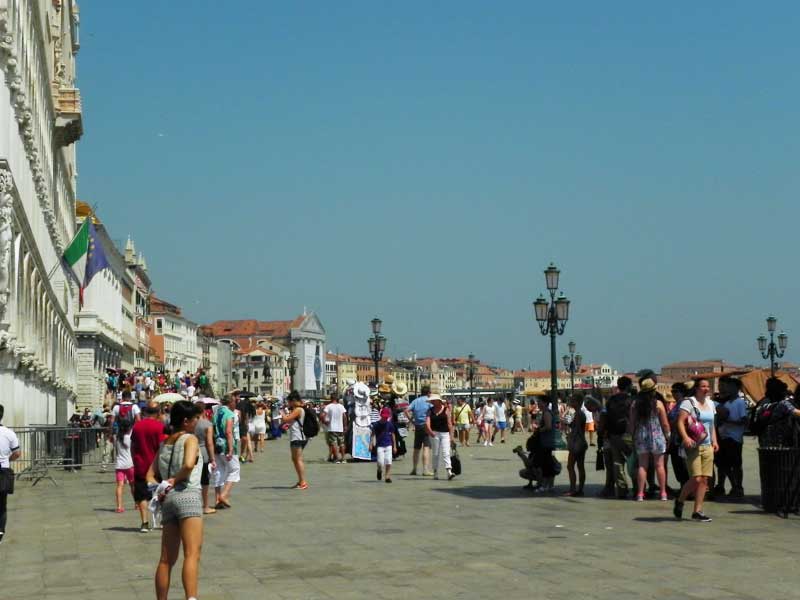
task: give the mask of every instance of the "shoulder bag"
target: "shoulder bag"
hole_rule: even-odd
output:
[[[693,399],[690,401],[694,412],[694,416],[691,414],[687,417],[686,426],[688,436],[698,445],[702,443],[707,438],[708,434],[705,427],[701,421],[700,413]]]

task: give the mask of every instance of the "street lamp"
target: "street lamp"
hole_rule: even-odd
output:
[[[571,393],[574,397],[575,385],[575,373],[580,370],[582,362],[582,356],[579,354],[575,354],[576,346],[575,341],[570,341],[568,345],[569,354],[566,354],[562,357],[565,369],[570,373],[571,383]]]
[[[297,356],[292,352],[289,356],[287,360],[287,364],[289,372],[290,378],[290,391],[294,391],[295,387],[295,382],[294,378],[298,365],[299,360]]]
[[[557,387],[556,346],[556,336],[564,333],[565,326],[569,316],[569,308],[570,302],[562,292],[556,297],[558,287],[560,271],[552,262],[545,271],[546,285],[550,297],[549,301],[541,294],[533,303],[535,318],[543,335],[550,335],[551,367],[551,396],[552,410],[557,412],[558,406]]]
[[[477,370],[474,354],[470,354],[468,358],[467,371],[467,377],[469,382],[470,388],[470,405],[474,407],[474,380]]]
[[[373,336],[368,339],[369,352],[374,363],[375,371],[375,385],[377,386],[379,382],[379,363],[385,350],[386,338],[380,334],[382,321],[376,317],[371,321]]]
[[[777,335],[778,341],[777,346],[775,343],[775,333],[777,325],[777,318],[773,316],[769,316],[766,320],[769,334],[769,339],[765,336],[759,336],[757,339],[758,348],[763,358],[770,360],[771,377],[775,377],[775,371],[777,367],[776,358],[782,358],[788,345],[788,335],[782,332]]]

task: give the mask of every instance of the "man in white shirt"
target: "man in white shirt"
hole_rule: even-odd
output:
[[[495,412],[496,426],[493,434],[492,435],[492,443],[498,430],[500,431],[501,443],[506,443],[506,437],[507,421],[505,399],[500,398],[495,405]]]
[[[338,394],[334,391],[331,395],[331,401],[323,410],[321,415],[323,423],[327,426],[326,440],[329,447],[331,461],[340,464],[344,462],[345,446],[345,440],[344,433],[347,428],[347,417],[345,407],[339,403]]]
[[[11,461],[19,459],[21,455],[20,445],[16,435],[12,430],[1,425],[4,413],[4,407],[0,404],[0,469],[3,469],[2,477],[13,477],[13,473],[9,473]],[[7,520],[7,498],[8,494],[4,492],[0,492],[0,543],[2,543],[5,532]]]

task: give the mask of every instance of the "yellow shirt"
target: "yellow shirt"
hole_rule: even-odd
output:
[[[472,412],[472,408],[466,403],[460,406],[456,406],[453,410],[457,425],[466,425],[470,423],[470,419]]]

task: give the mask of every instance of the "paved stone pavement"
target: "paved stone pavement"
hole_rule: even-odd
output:
[[[323,459],[323,438],[314,439],[308,448],[310,490],[289,490],[294,480],[286,441],[271,441],[255,463],[243,466],[243,480],[233,494],[234,508],[207,518],[201,570],[200,600],[267,598],[575,598],[743,599],[799,597],[794,554],[800,534],[800,518],[783,519],[759,512],[755,496],[740,504],[708,503],[714,523],[674,522],[670,503],[534,497],[521,489],[520,462],[510,449],[525,438],[517,434],[510,444],[462,449],[464,474],[452,482],[409,476],[410,458],[398,462],[393,484],[377,483],[373,464],[328,465]],[[113,512],[113,475],[86,468],[80,473],[57,472],[58,488],[45,480],[34,488],[22,481],[10,502],[10,520],[5,543],[0,546],[0,597],[21,600],[29,598],[154,598],[152,577],[159,552],[159,533],[139,534],[137,514],[129,508],[121,516]],[[748,444],[746,491],[757,492],[756,453]],[[183,598],[179,562],[174,571],[170,598]],[[602,475],[589,468],[590,492],[596,491]],[[565,473],[557,480],[564,491]]]

